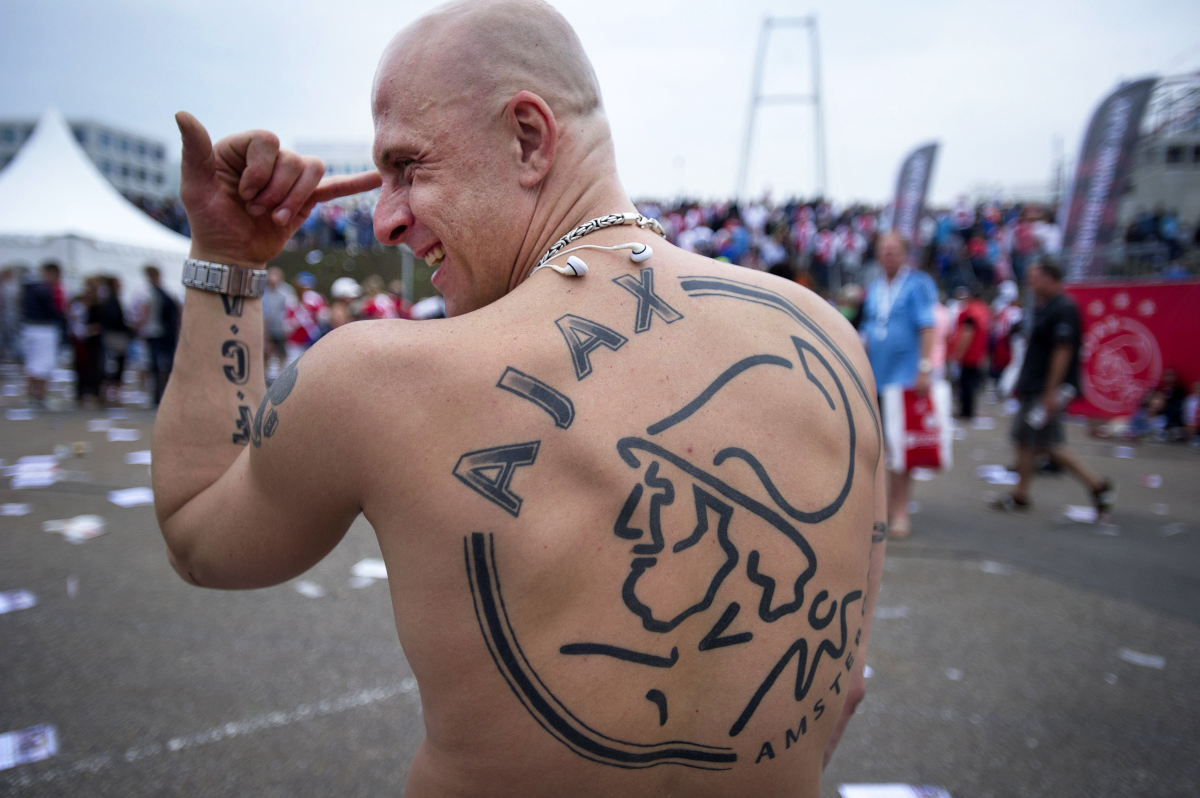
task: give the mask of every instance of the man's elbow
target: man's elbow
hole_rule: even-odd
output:
[[[194,586],[203,587],[204,585],[196,578],[194,565],[191,559],[190,552],[191,547],[180,541],[178,534],[172,534],[172,525],[166,522],[161,522],[160,526],[167,548],[168,562],[176,573],[186,582]]]

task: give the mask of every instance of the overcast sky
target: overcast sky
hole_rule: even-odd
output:
[[[887,2],[880,0],[679,0],[615,3],[598,0],[559,0],[556,5],[576,28],[599,76],[614,134],[622,179],[630,194],[730,196],[735,189],[751,85],[755,48],[763,16],[818,15],[830,195],[840,200],[889,198],[900,160],[912,147],[935,138],[943,144],[931,191],[938,202],[987,184],[1020,185],[1047,181],[1058,136],[1072,158],[1094,106],[1122,79],[1200,69],[1200,3],[1195,0],[1050,0]],[[391,34],[436,4],[409,0],[4,0],[0,5],[0,116],[34,116],[52,104],[69,117],[91,118],[178,144],[171,114],[181,108],[195,113],[216,137],[251,126],[272,129],[289,141],[370,141],[369,89],[376,62]],[[776,196],[812,193],[815,183],[811,110],[776,106],[761,112],[750,179],[751,191],[772,187]],[[767,92],[807,92],[810,79],[805,33],[782,30],[773,36],[767,60]]]

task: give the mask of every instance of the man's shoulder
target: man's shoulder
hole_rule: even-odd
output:
[[[913,269],[912,274],[916,279],[914,281],[914,286],[927,294],[937,297],[937,287],[936,283],[931,275],[922,269]]]
[[[798,315],[818,324],[831,335],[840,336],[848,331],[857,340],[852,327],[837,309],[813,291],[795,282],[776,275],[714,261],[707,261],[708,269],[679,277],[680,287],[690,295],[724,295],[744,300],[794,317]]]
[[[357,321],[340,326],[321,337],[303,356],[312,368],[373,372],[386,364],[401,363],[408,365],[410,360],[434,358],[438,356],[437,342],[448,332],[435,322],[417,322],[395,319]]]
[[[355,322],[338,327],[323,336],[275,380],[295,387],[288,408],[307,421],[309,440],[333,457],[362,455],[363,447],[380,436],[381,425],[398,431],[422,414],[409,412],[427,401],[428,393],[444,382],[457,367],[451,360],[443,334],[431,328],[437,323],[396,320]]]
[[[1079,311],[1078,306],[1073,297],[1064,290],[1056,295],[1050,304],[1049,310],[1056,317],[1066,320],[1079,320]]]

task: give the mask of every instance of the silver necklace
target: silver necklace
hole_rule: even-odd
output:
[[[665,238],[665,232],[657,220],[643,216],[635,212],[624,212],[611,214],[593,219],[573,229],[557,241],[541,258],[535,266],[534,270],[540,268],[563,250],[567,246],[573,242],[595,231],[608,227],[635,224],[642,229],[649,229],[653,232]]]

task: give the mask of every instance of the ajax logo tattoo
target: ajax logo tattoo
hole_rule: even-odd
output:
[[[826,693],[841,694],[840,674],[850,671],[861,631],[863,592],[855,589],[834,597],[809,585],[818,573],[818,557],[801,529],[833,518],[846,501],[854,484],[860,421],[850,407],[853,393],[869,412],[868,430],[880,431],[866,387],[839,348],[800,309],[779,294],[737,281],[701,277],[680,279],[690,296],[720,296],[777,308],[807,329],[823,347],[797,336],[786,337],[788,355],[760,354],[742,358],[713,376],[706,387],[675,412],[616,442],[616,456],[631,470],[628,492],[611,523],[612,543],[628,546],[628,569],[617,588],[629,628],[661,644],[632,647],[616,639],[586,635],[556,643],[561,657],[605,657],[658,673],[753,648],[746,682],[722,686],[723,693],[737,696],[718,739],[653,741],[616,739],[591,726],[547,686],[521,648],[502,593],[495,534],[476,532],[464,538],[464,560],[476,616],[490,655],[519,701],[544,729],[577,754],[598,763],[631,769],[670,764],[721,771],[739,762],[731,743],[744,732],[765,699],[786,696],[807,706],[781,747],[790,749],[824,713]],[[794,376],[816,400],[812,413],[830,413],[848,444],[846,460],[826,498],[787,495],[796,488],[787,482],[781,488],[754,452],[736,445],[720,448],[707,463],[670,445],[680,433],[704,435],[704,426],[730,405],[721,395],[730,384],[759,376]],[[519,517],[523,501],[512,485],[518,469],[535,466],[540,440],[466,452],[452,471],[457,480],[513,517]],[[591,360],[602,348],[614,353],[630,339],[605,326],[578,316],[563,316],[558,321],[577,381],[591,374]],[[567,430],[576,413],[571,400],[552,386],[509,366],[497,386],[542,408],[560,429]],[[648,268],[642,280],[617,283],[639,298],[633,333],[643,332],[657,318],[669,324],[684,317],[655,294]],[[673,706],[670,688],[662,684],[647,691],[644,679],[636,694],[649,717],[665,728],[675,713],[699,711]],[[819,664],[840,660],[835,679],[810,698]],[[776,757],[770,741],[764,743],[757,761]],[[765,657],[754,647],[770,645]]]

